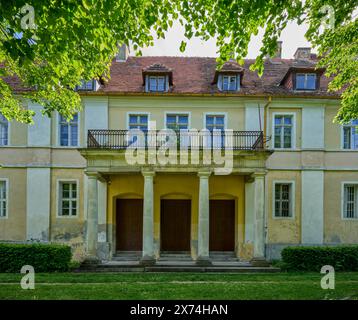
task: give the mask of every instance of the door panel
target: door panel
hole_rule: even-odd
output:
[[[117,245],[116,250],[123,251],[141,251],[142,249],[143,216],[143,199],[117,199],[116,208],[116,233]]]
[[[209,250],[212,251],[234,251],[235,247],[235,200],[210,200],[210,218],[209,223],[210,227]]]
[[[190,251],[191,219],[191,200],[161,200],[161,251]]]

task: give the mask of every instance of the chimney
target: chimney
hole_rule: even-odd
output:
[[[294,55],[294,58],[297,60],[309,60],[311,57],[311,48],[309,47],[298,47]]]
[[[125,62],[127,59],[129,55],[129,49],[127,45],[125,44],[121,44],[123,45],[118,45],[118,53],[116,55],[116,61],[119,62]]]
[[[282,43],[284,42],[280,41],[277,41],[277,48],[275,53],[271,58],[267,53],[266,59],[269,59],[272,63],[271,59],[274,58],[272,59],[278,58],[279,60],[282,56]]]
[[[282,55],[282,43],[284,42],[280,41],[277,41],[277,49],[275,55],[274,54],[273,58],[277,58],[281,59]]]

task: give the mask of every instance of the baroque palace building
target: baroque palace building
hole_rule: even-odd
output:
[[[29,125],[8,121],[0,114],[0,241],[33,241],[66,243],[72,245],[75,259],[94,258],[110,261],[114,255],[137,252],[144,263],[154,263],[163,253],[188,254],[195,261],[210,264],[211,257],[218,253],[232,254],[240,260],[257,262],[279,258],[282,248],[289,245],[333,245],[358,243],[358,141],[357,120],[343,126],[332,122],[340,105],[339,95],[327,91],[328,79],[323,75],[324,70],[316,68],[317,58],[308,48],[298,48],[293,59],[282,59],[280,53],[265,61],[265,71],[261,78],[248,69],[253,60],[246,60],[242,67],[232,60],[219,67],[214,58],[194,57],[133,57],[123,45],[111,68],[111,79],[107,82],[88,81],[76,88],[82,97],[83,109],[69,122],[55,112],[51,118],[42,115],[40,106],[24,100],[24,105],[36,111],[35,124]],[[151,150],[144,148],[157,132],[153,128],[154,122],[157,130],[168,128],[185,133],[192,129],[208,129],[209,150],[223,155],[224,147],[230,142],[224,162],[204,161],[205,148],[199,145],[204,138],[199,132],[180,136],[173,150],[198,142],[197,146],[175,154],[168,163],[160,163],[157,158],[159,148],[158,135]],[[132,163],[126,156],[129,143],[139,146],[133,156],[144,150],[144,163]],[[180,162],[180,157],[192,150],[197,151],[198,161]],[[16,79],[7,79],[21,95],[22,88]],[[138,136],[127,137],[128,129],[137,129]],[[217,169],[228,164],[229,171],[224,173]]]

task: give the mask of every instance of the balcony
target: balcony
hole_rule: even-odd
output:
[[[255,151],[265,151],[265,139],[262,131],[233,131],[231,130],[210,132],[206,130],[204,132],[192,131],[187,131],[155,130],[131,132],[127,130],[88,130],[87,141],[87,149],[118,150],[126,150],[132,143],[137,148],[145,148],[149,147],[158,149],[171,138],[175,140],[169,140],[169,144],[171,143],[179,149],[225,149]]]

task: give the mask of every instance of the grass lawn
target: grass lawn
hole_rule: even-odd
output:
[[[229,300],[254,299],[358,299],[358,273],[336,273],[335,290],[322,290],[320,284],[322,275],[318,273],[289,273],[267,274],[228,274],[168,273],[99,273],[95,274],[87,273],[69,273],[35,274],[35,290],[23,290],[20,286],[21,274],[4,274],[0,275],[0,299],[132,299],[218,299]]]

